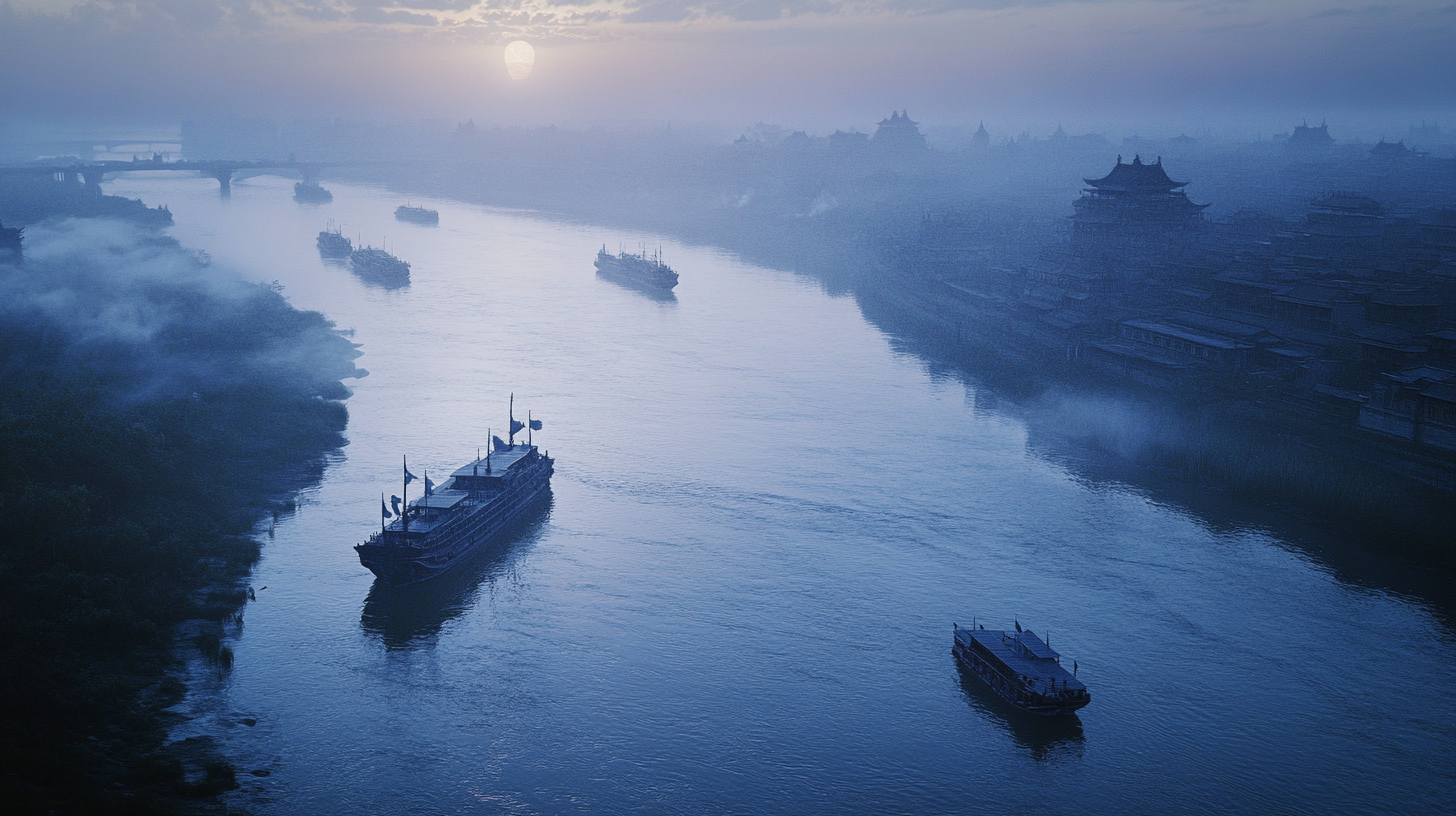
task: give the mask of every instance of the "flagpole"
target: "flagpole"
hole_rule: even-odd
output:
[[[386,531],[386,527],[387,523],[383,514],[383,510],[385,506],[384,496],[381,492],[381,507],[382,511],[381,516],[381,534],[384,535]]]
[[[528,435],[528,449],[532,444],[532,440],[531,413],[528,408],[528,421],[527,425]]]
[[[403,468],[404,474],[402,478],[403,483],[402,490],[402,511],[400,514],[402,521],[402,528],[404,533],[408,532],[407,510],[408,506],[407,491],[408,480],[407,459],[407,455],[403,455]]]

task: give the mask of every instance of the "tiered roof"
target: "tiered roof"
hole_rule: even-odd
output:
[[[1124,164],[1119,154],[1116,165],[1108,175],[1100,179],[1083,179],[1095,192],[1115,194],[1167,194],[1185,186],[1189,183],[1172,181],[1163,169],[1160,156],[1155,163],[1145,165],[1137,155],[1131,163]]]

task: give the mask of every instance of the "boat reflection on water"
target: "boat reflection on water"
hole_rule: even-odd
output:
[[[972,709],[1007,733],[1015,744],[1038,762],[1081,758],[1085,741],[1082,722],[1076,714],[1045,716],[1021,711],[997,695],[983,682],[959,662],[955,661],[961,687]]]
[[[409,649],[431,642],[447,622],[459,617],[475,605],[481,587],[509,571],[516,555],[525,551],[540,535],[549,519],[553,498],[548,487],[545,492],[518,522],[470,559],[438,577],[421,583],[396,588],[376,579],[364,603],[360,622],[364,631],[379,638],[388,649]]]

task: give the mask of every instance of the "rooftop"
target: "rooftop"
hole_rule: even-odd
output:
[[[958,629],[956,635],[961,640],[971,639],[985,647],[988,651],[1015,673],[1031,678],[1036,685],[1044,687],[1040,691],[1047,691],[1045,687],[1054,682],[1060,687],[1071,689],[1083,689],[1087,688],[1072,673],[1061,666],[1058,661],[1059,655],[1030,630],[1014,631]]]
[[[1087,184],[1099,191],[1112,192],[1170,192],[1175,189],[1185,186],[1189,182],[1178,182],[1171,180],[1164,170],[1160,158],[1152,164],[1144,164],[1139,156],[1135,156],[1131,163],[1124,163],[1120,154],[1115,166],[1108,175],[1100,179],[1083,179]]]

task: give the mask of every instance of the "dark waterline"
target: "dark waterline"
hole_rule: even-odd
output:
[[[278,280],[297,307],[321,309],[361,342],[367,376],[349,402],[351,444],[268,540],[231,676],[199,687],[189,704],[198,716],[178,732],[222,735],[244,770],[239,800],[264,813],[725,812],[1441,812],[1456,808],[1453,636],[1422,601],[1342,580],[1319,560],[1260,529],[1208,523],[1113,481],[1090,482],[1033,449],[1020,419],[977,404],[975,388],[928,372],[864,321],[855,305],[791,274],[751,267],[714,251],[441,201],[414,202],[441,212],[439,228],[395,223],[396,197],[377,189],[331,184],[333,204],[302,207],[291,200],[291,180],[246,179],[222,202],[212,180],[133,176],[108,184],[108,191],[172,207],[178,239],[259,280]],[[537,441],[558,459],[552,502],[511,541],[447,582],[409,597],[382,594],[349,549],[376,525],[379,491],[394,492],[400,453],[438,473],[463,463],[503,424],[507,393],[547,422]],[[1022,621],[1078,665],[1095,698],[1076,721],[1046,722],[1020,717],[959,673],[950,655],[951,621]],[[379,290],[318,259],[313,238],[329,218],[414,264],[409,288]],[[682,278],[675,302],[658,302],[596,278],[591,263],[598,247],[661,242]]]

